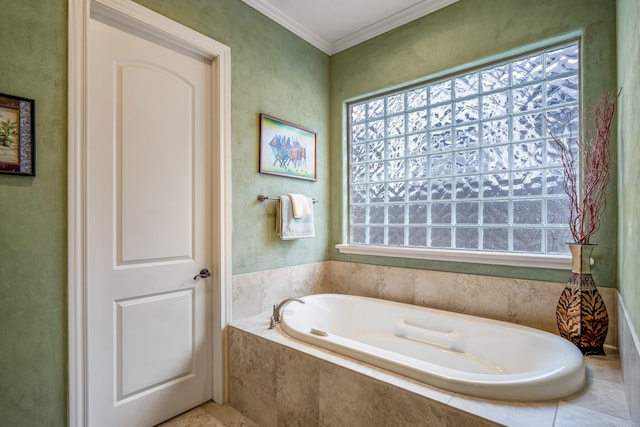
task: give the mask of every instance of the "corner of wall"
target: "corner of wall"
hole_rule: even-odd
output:
[[[634,327],[624,302],[618,293],[618,332],[619,354],[627,404],[630,412],[630,417],[631,425],[636,426],[640,426],[640,338]]]

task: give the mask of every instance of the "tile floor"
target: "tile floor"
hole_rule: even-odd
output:
[[[158,427],[254,427],[259,425],[227,404],[223,405],[210,401],[158,425]]]

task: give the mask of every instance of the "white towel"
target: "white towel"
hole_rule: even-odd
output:
[[[291,199],[288,195],[284,195],[279,198],[276,215],[276,234],[283,240],[289,240],[301,238],[308,238],[315,237],[315,231],[313,213],[312,208],[310,214],[298,219],[294,218],[292,208]],[[312,200],[308,198],[307,203],[312,207]]]
[[[298,194],[288,193],[287,195],[291,199],[291,203],[293,212],[293,217],[297,219],[307,216],[311,215],[311,209],[309,206],[308,198],[302,194]]]

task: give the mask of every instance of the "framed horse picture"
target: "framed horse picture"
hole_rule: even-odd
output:
[[[313,181],[317,180],[316,150],[317,136],[315,132],[265,114],[260,114],[260,139],[259,172],[263,173]]]

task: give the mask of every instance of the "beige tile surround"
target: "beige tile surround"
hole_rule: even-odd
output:
[[[557,333],[555,314],[556,304],[565,284],[561,283],[412,269],[336,261],[323,262],[246,274],[234,275],[232,281],[232,321],[266,311],[287,297],[330,292],[374,297],[506,321]],[[609,316],[609,332],[605,344],[617,347],[617,308],[616,289],[600,288]]]
[[[533,426],[619,426],[640,425],[630,421],[626,402],[637,402],[625,395],[617,354],[611,354],[606,358],[588,357],[589,391],[565,401],[528,404],[484,401],[431,388],[334,354],[299,343],[267,327],[271,305],[287,297],[326,292],[371,296],[509,321],[557,333],[555,323],[555,304],[564,284],[558,283],[502,278],[330,261],[326,262],[233,276],[233,321],[229,336],[230,403],[261,425],[360,425],[357,420],[369,420],[364,425],[491,425],[495,424]],[[601,288],[610,317],[609,346],[617,344],[617,320],[620,312],[614,289]],[[640,368],[635,357],[629,363],[637,378]],[[354,412],[362,414],[355,420],[340,418]],[[335,390],[352,390],[344,397]]]
[[[378,426],[407,425],[454,426],[492,426],[496,424],[454,408],[448,408],[440,401],[447,398],[434,389],[431,393],[435,399],[427,399],[389,383],[375,379],[382,373],[374,368],[313,347],[308,347],[296,342],[290,342],[276,330],[268,330],[265,322],[268,318],[268,313],[258,320],[258,325],[251,325],[256,316],[244,319],[230,329],[229,342],[230,346],[229,379],[230,404],[262,426]],[[257,335],[248,331],[256,326],[266,335]]]
[[[518,403],[480,399],[429,386],[392,373],[290,338],[278,329],[268,330],[270,312],[266,312],[231,323],[229,333],[229,380],[230,404],[262,426],[302,425],[307,426],[485,426],[501,425],[533,427],[594,426],[630,426],[617,353],[610,349],[607,357],[586,357],[588,382],[587,388],[574,396],[558,401]]]

